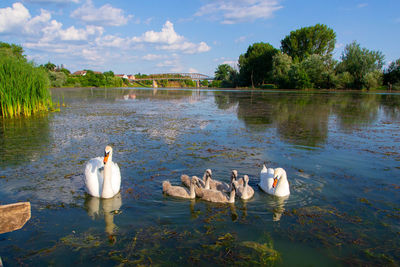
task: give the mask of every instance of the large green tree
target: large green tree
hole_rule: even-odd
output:
[[[235,87],[237,84],[237,76],[238,76],[237,72],[234,68],[227,64],[222,64],[217,67],[217,68],[215,72],[215,80],[221,81],[220,86],[225,87]]]
[[[259,43],[255,43],[247,48],[247,53],[240,55],[239,60],[240,79],[242,84],[246,86],[251,85],[252,87],[261,85],[267,82],[271,82],[272,60],[274,55],[279,51],[270,44],[261,42]]]
[[[292,62],[292,58],[288,55],[284,53],[278,53],[273,57],[273,61],[272,74],[273,82],[280,88],[289,88],[290,84],[289,77],[289,72],[293,63]]]
[[[343,52],[341,57],[342,61],[338,66],[338,72],[348,72],[352,76],[353,80],[353,88],[356,89],[369,88],[368,84],[375,84],[370,80],[375,76],[378,80],[380,76],[376,74],[376,71],[381,72],[384,62],[384,58],[383,54],[379,51],[371,51],[365,48],[361,48],[359,44],[354,41],[350,44],[346,46]],[[375,74],[368,74],[372,72],[375,72]]]
[[[285,53],[292,57],[296,61],[301,61],[307,57],[313,54],[317,54],[323,56],[331,56],[333,51],[335,47],[336,39],[336,33],[332,29],[327,26],[323,24],[317,24],[314,26],[306,27],[293,31],[282,40],[281,41],[281,50]]]
[[[217,80],[229,80],[231,74],[234,70],[230,65],[226,64],[222,64],[218,66],[215,72],[215,77],[213,77]]]
[[[335,64],[336,66],[336,61],[332,60],[330,57],[318,55],[319,54],[314,54],[309,56],[301,62],[302,68],[304,69],[308,76],[313,88],[318,88],[327,89],[334,88],[336,84],[336,78],[334,70]]]

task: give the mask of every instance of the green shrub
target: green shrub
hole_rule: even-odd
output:
[[[64,85],[66,81],[67,77],[64,72],[57,72],[49,71],[49,75],[50,83],[51,87],[60,87]]]

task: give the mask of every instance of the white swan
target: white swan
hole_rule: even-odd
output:
[[[278,168],[274,169],[270,168],[267,169],[265,165],[263,165],[263,168],[260,173],[260,183],[258,184],[261,189],[265,192],[272,195],[280,197],[288,196],[290,193],[289,184],[287,178],[286,172],[283,168]]]
[[[86,188],[86,192],[92,196],[96,197],[107,198],[111,198],[117,194],[120,190],[121,180],[120,170],[117,164],[112,161],[112,149],[110,146],[106,146],[105,151],[105,156],[91,159],[86,165],[85,172],[85,178],[84,180]]]

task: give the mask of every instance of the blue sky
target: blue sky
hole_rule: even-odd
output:
[[[119,74],[182,72],[198,72],[212,76],[217,66],[224,63],[235,65],[240,54],[245,53],[249,45],[260,41],[271,43],[275,48],[280,48],[280,41],[293,30],[319,23],[327,25],[336,32],[337,40],[334,58],[339,59],[344,46],[355,40],[367,49],[382,51],[385,56],[386,65],[400,57],[400,0],[339,0],[327,1],[305,0],[199,0],[185,1],[179,0],[115,1],[89,0],[24,0],[16,1],[0,0],[0,41],[23,45],[28,58],[41,65],[50,61],[58,65],[62,64],[71,71],[90,69],[103,72],[111,70]]]

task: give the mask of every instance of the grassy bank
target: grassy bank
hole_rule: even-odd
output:
[[[37,67],[23,59],[12,56],[2,56],[0,59],[0,96],[1,113],[3,117],[11,117],[23,115],[28,116],[36,112],[48,110],[52,105],[49,87],[49,81],[48,76],[45,70]]]

